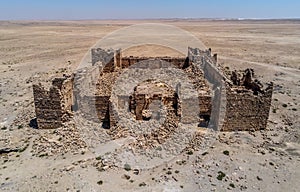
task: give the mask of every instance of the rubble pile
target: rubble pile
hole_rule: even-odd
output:
[[[33,141],[32,152],[33,155],[38,156],[49,156],[57,154],[64,154],[69,152],[72,153],[77,153],[81,150],[85,150],[86,146],[86,144],[82,139],[79,132],[76,128],[74,124],[69,123],[60,128],[56,129],[50,134],[45,133],[40,135],[37,139]]]

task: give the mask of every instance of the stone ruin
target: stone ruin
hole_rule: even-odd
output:
[[[37,119],[38,127],[44,129],[48,129],[62,127],[63,123],[67,121],[72,117],[73,95],[73,89],[74,77],[73,75],[69,76],[64,75],[64,77],[60,78],[54,78],[51,86],[48,91],[40,84],[33,84],[33,90],[35,109]]]
[[[158,112],[159,108],[155,107],[157,108],[150,110],[150,104],[156,100],[161,100],[166,107],[167,105],[168,111],[170,111],[176,115],[178,115],[179,106],[178,108],[178,106],[179,102],[177,93],[172,89],[168,87],[165,83],[159,82],[153,80],[149,80],[149,81],[141,83],[134,88],[134,92],[130,98],[129,105],[129,109],[135,116],[137,121],[138,120],[148,120],[152,118],[160,118],[160,114],[154,115],[153,116],[152,112]]]
[[[197,122],[198,126],[211,128],[221,131],[239,131],[260,130],[266,128],[270,109],[273,89],[273,84],[269,83],[266,88],[256,79],[253,69],[247,69],[243,71],[228,71],[218,64],[217,54],[212,55],[211,49],[203,50],[196,48],[189,48],[187,57],[122,57],[122,50],[106,50],[99,48],[91,49],[92,64],[77,71],[72,75],[54,79],[48,91],[41,84],[33,85],[34,99],[38,128],[44,129],[61,127],[65,122],[71,119],[73,113],[80,113],[86,120],[102,123],[103,127],[108,129],[118,126],[118,120],[116,106],[128,112],[138,121],[147,121],[160,117],[158,103],[160,103],[166,107],[168,117],[174,120],[174,127],[180,122],[185,123]],[[135,66],[152,71],[166,68],[166,63],[183,72],[192,84],[198,103],[195,107],[195,102],[183,92],[184,82],[175,82],[176,78],[170,77],[163,81],[156,79],[143,79],[136,85],[125,90],[119,94],[113,96],[114,87],[127,69]],[[129,78],[139,78],[135,76],[128,76],[125,83],[133,81]],[[151,60],[150,64],[145,61]]]

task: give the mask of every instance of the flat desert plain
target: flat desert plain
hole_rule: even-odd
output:
[[[0,169],[0,191],[195,191],[300,191],[300,124],[299,120],[300,100],[300,20],[263,20],[223,21],[201,20],[133,20],[94,21],[0,21]],[[85,54],[100,39],[114,31],[128,26],[142,23],[156,23],[176,26],[192,34],[203,42],[206,47],[210,47],[213,53],[218,53],[219,63],[231,69],[253,68],[260,79],[265,82],[274,81],[274,90],[268,123],[266,130],[251,132],[217,132],[207,136],[208,145],[192,152],[179,154],[173,160],[148,169],[135,169],[134,164],[117,166],[108,158],[113,151],[113,144],[108,140],[99,150],[92,147],[97,138],[92,132],[83,133],[72,124],[53,130],[43,130],[31,128],[29,124],[35,116],[32,87],[32,83],[45,82],[66,72],[71,72],[76,70]],[[167,48],[153,45],[131,48],[123,54],[139,56],[178,56],[178,53]],[[99,140],[104,141],[108,137],[99,133]],[[96,132],[104,132],[107,130],[98,130]],[[93,142],[88,138],[96,138]]]

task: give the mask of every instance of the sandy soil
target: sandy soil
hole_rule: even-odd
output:
[[[300,21],[213,21],[165,20],[153,21],[62,21],[40,22],[36,21],[0,22],[0,151],[0,191],[172,191],[299,191],[300,167],[300,124],[299,120],[300,88]],[[193,34],[219,55],[219,63],[232,68],[254,68],[258,76],[265,81],[274,81],[275,87],[267,130],[255,132],[208,133],[203,140],[206,146],[188,153],[179,154],[175,159],[152,168],[135,171],[131,163],[132,170],[126,171],[123,166],[116,166],[110,162],[116,143],[127,142],[120,140],[111,144],[107,135],[103,134],[97,135],[107,147],[98,148],[94,147],[90,135],[74,128],[71,123],[57,130],[39,130],[29,127],[29,121],[35,117],[32,90],[32,84],[41,81],[46,81],[67,71],[74,71],[86,53],[98,40],[111,32],[129,25],[144,22],[161,23],[175,25]],[[125,55],[158,56],[178,56],[182,54],[157,46],[152,45],[144,47],[135,47],[126,51]],[[83,121],[82,125],[96,129],[98,125],[85,124]],[[46,149],[38,148],[44,145]]]

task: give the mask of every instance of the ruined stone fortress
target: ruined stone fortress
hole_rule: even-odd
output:
[[[79,70],[73,74],[53,79],[51,87],[47,89],[40,84],[33,85],[33,92],[38,128],[43,129],[58,128],[71,119],[74,113],[79,113],[87,120],[102,123],[104,128],[108,129],[117,126],[122,115],[118,114],[120,110],[127,112],[130,116],[123,116],[129,120],[140,121],[147,121],[160,118],[159,105],[165,106],[166,119],[162,127],[169,131],[175,128],[180,123],[190,123],[197,122],[199,127],[206,127],[221,131],[236,131],[259,130],[266,129],[271,103],[273,84],[269,83],[265,88],[255,77],[254,71],[250,68],[243,71],[230,71],[218,64],[217,54],[212,55],[211,49],[203,50],[196,48],[188,48],[188,53],[186,57],[122,57],[122,50],[106,50],[94,47],[91,51],[91,65]],[[178,76],[167,75],[155,80],[156,71],[168,68],[170,64],[178,71],[193,85],[192,89]],[[125,70],[134,67],[135,72],[143,69],[151,71],[149,78],[146,74],[134,75]],[[139,78],[139,83],[131,85],[127,82],[134,82],[132,78]],[[195,93],[193,97],[187,95],[191,92]]]

